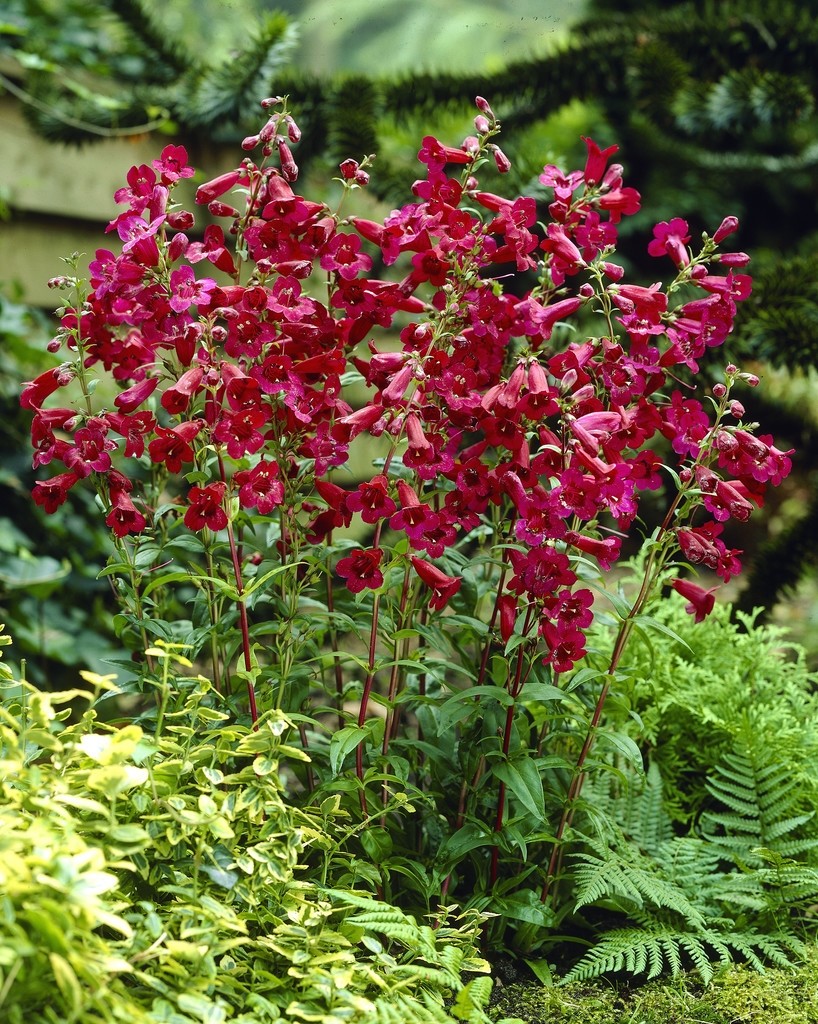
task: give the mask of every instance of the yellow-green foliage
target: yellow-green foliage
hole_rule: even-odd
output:
[[[475,945],[481,919],[443,915],[436,930],[367,895],[311,882],[315,869],[331,883],[338,846],[338,807],[332,802],[309,813],[292,809],[283,799],[278,763],[305,755],[282,742],[290,723],[275,712],[256,731],[230,724],[208,682],[200,677],[174,678],[178,701],[165,706],[165,731],[148,735],[134,722],[119,729],[101,724],[92,709],[77,718],[73,708],[94,702],[91,690],[48,695],[3,675],[0,707],[0,1021],[10,1024],[256,1024],[282,1020],[328,1024],[436,1024],[451,1021],[485,1022],[491,985]],[[86,681],[99,691],[112,683],[86,672]],[[177,668],[185,659],[166,652]]]

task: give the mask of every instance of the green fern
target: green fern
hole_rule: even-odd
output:
[[[690,932],[663,925],[654,924],[647,928],[620,928],[605,933],[591,951],[561,980],[561,984],[587,980],[608,973],[647,974],[648,979],[656,977],[667,970],[674,976],[691,966],[707,984],[715,973],[714,962],[724,966],[738,959],[747,962],[762,972],[765,961],[788,967],[805,955],[806,947],[797,937],[787,934],[772,936],[749,931],[724,934],[713,929]]]
[[[759,736],[752,713],[743,715],[743,727],[736,739],[734,748],[721,759],[708,779],[707,788],[717,805],[702,815],[702,832],[705,837],[745,864],[757,867],[762,863],[756,849],[765,848],[786,857],[794,857],[818,846],[815,827],[807,831],[803,828],[815,818],[815,810],[805,806],[802,788],[805,766],[794,765],[789,758],[783,759],[778,749],[770,746],[768,736]]]
[[[660,865],[651,858],[644,857],[632,846],[626,844],[611,850],[599,841],[591,840],[587,843],[592,851],[574,855],[575,910],[591,904],[610,906],[630,913],[635,909],[641,909],[647,904],[658,910],[663,908],[678,914],[690,928],[704,926],[704,915],[680,886],[662,875]]]

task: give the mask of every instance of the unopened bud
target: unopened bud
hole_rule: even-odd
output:
[[[57,276],[48,280],[47,285],[49,289],[55,289],[53,290],[62,289],[68,287],[71,282],[70,278],[66,276]]]
[[[300,129],[294,120],[290,115],[286,115],[285,120],[287,127],[287,134],[290,142],[295,143],[299,142],[302,136],[301,130]]]
[[[282,98],[278,96],[271,97],[265,98],[260,101],[260,106],[266,110],[271,108],[282,103]]]
[[[475,96],[475,104],[478,110],[492,120],[497,120],[487,100],[481,96]]]
[[[723,253],[716,257],[717,261],[725,266],[732,267],[743,267],[748,265],[751,259],[747,253],[741,252]]]
[[[468,136],[463,141],[461,148],[474,157],[479,151],[480,146],[479,141],[475,136]]]
[[[246,151],[249,151],[255,148],[259,142],[259,135],[253,135],[244,138],[241,144],[241,148]]]
[[[690,468],[683,468],[679,473],[679,478],[682,483],[685,484],[689,483],[691,480],[693,475]]]
[[[484,115],[478,114],[474,119],[474,126],[478,134],[487,134],[490,129],[490,123]]]
[[[267,143],[274,139],[277,133],[280,119],[278,116],[271,117],[260,131],[258,137],[261,142]]]
[[[614,281],[618,281],[623,278],[625,271],[623,267],[609,262],[603,262],[601,265],[603,271],[606,275],[608,277]]]
[[[167,252],[168,261],[172,263],[181,258],[187,250],[189,243],[189,239],[185,234],[180,232],[171,239],[168,245]]]
[[[354,180],[356,184],[362,187],[366,186],[370,180],[370,175],[365,171],[359,169],[354,176]]]
[[[579,289],[579,294],[584,298],[591,298],[594,294],[594,288],[590,283],[586,282],[587,283],[583,283]]]
[[[281,139],[278,143],[278,150],[282,175],[286,181],[291,182],[297,180],[299,172],[291,151],[286,142]]]
[[[59,337],[55,337],[49,341],[46,347],[48,352],[53,354],[59,352],[62,346],[62,342]]]
[[[725,385],[721,383],[716,383],[712,389],[713,395],[718,399],[724,398],[727,394],[727,389]]]
[[[745,408],[737,399],[730,402],[730,414],[737,419],[741,419],[745,413]]]
[[[752,373],[743,372],[738,374],[739,379],[743,380],[749,387],[757,387],[760,382],[760,378],[756,375]]]
[[[234,207],[218,200],[214,200],[208,204],[208,210],[213,216],[220,217],[239,217],[239,211]]]
[[[502,173],[508,173],[511,169],[511,162],[509,159],[499,147],[494,147],[494,152],[493,152],[495,163],[499,172]]]
[[[184,210],[179,210],[171,213],[167,215],[167,222],[168,226],[175,230],[183,231],[188,230],[194,226],[195,220],[192,213]]]
[[[738,218],[734,216],[726,216],[713,236],[714,243],[718,244],[727,237],[735,232],[739,226]]]

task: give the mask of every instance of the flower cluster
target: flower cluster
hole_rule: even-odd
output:
[[[125,208],[108,226],[121,245],[95,252],[86,300],[63,311],[62,329],[52,348],[66,350],[66,362],[25,385],[21,403],[33,411],[34,465],[63,468],[34,487],[34,501],[53,512],[78,482],[90,477],[108,508],[106,522],[118,539],[151,529],[153,512],[137,483],[147,465],[172,477],[194,474],[178,498],[179,520],[191,531],[223,531],[236,517],[282,513],[281,558],[296,531],[302,544],[319,545],[357,518],[368,526],[370,540],[337,560],[335,574],[352,593],[381,589],[395,564],[428,592],[430,609],[443,610],[462,585],[446,555],[490,526],[496,559],[502,567],[491,626],[506,643],[517,633],[535,636],[554,673],[567,671],[585,653],[585,633],[592,620],[591,592],[579,583],[582,564],[610,568],[638,511],[641,491],[659,488],[663,451],[669,447],[679,485],[662,531],[667,548],[729,580],[741,564],[720,536],[725,520],[743,521],[790,469],[789,455],[742,423],[743,408],[730,394],[736,381],[754,382],[731,365],[709,396],[679,382],[696,374],[705,351],[723,343],[751,286],[744,253],[719,254],[718,245],[738,227],[731,217],[692,251],[688,223],[678,218],[656,226],[648,253],[671,262],[674,276],[667,286],[627,284],[614,257],[620,219],[639,210],[639,193],[623,184],[622,167],[590,138],[582,171],[545,166],[539,180],[552,195],[545,226],[534,198],[484,191],[476,174],[489,157],[503,173],[509,161],[492,141],[499,124],[486,101],[479,98],[474,134],[456,148],[426,136],[418,155],[425,172],[408,203],[377,222],[341,214],[296,192],[297,167],[291,149],[301,134],[282,101],[264,101],[270,119],[243,147],[260,155],[198,187],[195,200],[209,212],[207,227],[193,236],[194,215],[173,202],[177,183],[193,174],[183,147],[168,146],[153,164],[133,168],[115,198]],[[385,438],[389,455],[378,471],[351,487],[339,473],[358,437]],[[86,380],[93,371],[110,375],[119,389],[109,406],[95,408]],[[86,400],[81,408],[53,407],[46,400],[78,377]],[[344,194],[368,183],[368,160],[340,165]],[[678,586],[699,616],[713,594],[686,580]],[[516,271],[536,281],[522,298],[502,287]],[[353,377],[367,385],[367,401],[352,403],[347,388]]]

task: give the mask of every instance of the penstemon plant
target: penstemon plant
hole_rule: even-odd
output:
[[[221,703],[255,726],[284,711],[309,759],[286,767],[290,799],[316,805],[330,798],[358,823],[347,832],[358,856],[343,861],[343,881],[431,911],[450,898],[490,911],[535,949],[569,904],[558,885],[577,814],[594,821],[582,798],[583,781],[597,766],[640,754],[618,725],[622,659],[632,634],[665,628],[648,614],[650,601],[670,584],[699,621],[714,607],[715,591],[678,574],[681,559],[729,581],[741,564],[721,535],[728,520],[743,521],[790,469],[789,456],[747,422],[735,388],[759,382],[730,363],[713,385],[702,384],[699,362],[730,335],[738,303],[749,295],[748,256],[718,248],[739,226],[730,216],[695,248],[685,220],[657,224],[647,250],[673,271],[666,286],[628,284],[615,257],[619,221],[641,205],[612,154],[588,138],[585,168],[567,173],[549,164],[538,179],[552,197],[542,224],[535,198],[483,190],[477,173],[490,160],[502,175],[511,165],[493,140],[501,128],[487,101],[478,97],[475,133],[455,148],[426,136],[418,155],[426,174],[412,186],[412,200],[379,223],[341,212],[350,193],[367,185],[372,158],[341,163],[338,208],[298,195],[293,147],[301,135],[284,99],[262,101],[268,118],[237,168],[197,187],[196,200],[211,216],[202,233],[189,238],[195,216],[174,201],[178,183],[194,174],[183,147],[170,145],[151,166],[133,167],[114,199],[126,208],[108,225],[122,246],[97,250],[87,287],[75,273],[53,283],[70,292],[51,350],[66,360],[23,386],[22,404],[33,411],[34,466],[61,465],[62,471],[34,485],[33,500],[52,513],[82,481],[95,489],[116,549],[106,571],[121,603],[120,636],[134,652],[150,651],[156,639],[185,645]],[[642,541],[641,582],[630,592],[603,584],[637,521],[641,492],[660,490],[665,480],[669,493],[661,523]],[[614,622],[608,649],[591,636],[595,619]],[[522,297],[503,287],[508,278],[532,284]],[[146,682],[156,674],[149,653],[140,666]],[[69,385],[74,401],[49,401]]]

